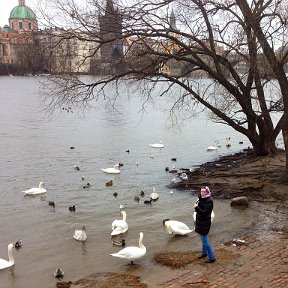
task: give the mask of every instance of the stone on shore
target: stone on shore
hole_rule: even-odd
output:
[[[247,197],[245,196],[239,196],[241,197],[236,197],[232,199],[230,205],[233,206],[247,206],[245,207],[249,206],[249,202]]]

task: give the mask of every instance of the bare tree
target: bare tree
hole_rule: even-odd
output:
[[[177,117],[184,111],[188,111],[192,117],[200,106],[209,111],[213,120],[230,126],[247,137],[251,142],[257,155],[267,155],[276,153],[277,149],[275,144],[276,138],[282,130],[287,154],[288,148],[288,84],[285,72],[285,67],[287,60],[287,1],[281,0],[236,1],[228,0],[147,0],[124,3],[108,0],[100,5],[96,0],[87,1],[82,8],[77,7],[75,0],[67,0],[63,6],[60,0],[54,0],[61,12],[61,18],[68,20],[73,27],[69,37],[78,37],[80,31],[89,34],[89,40],[95,44],[91,58],[100,51],[122,44],[127,46],[113,58],[113,51],[99,62],[100,67],[110,67],[102,78],[94,78],[88,83],[73,75],[53,79],[53,89],[50,94],[50,103],[51,107],[65,103],[88,103],[103,93],[103,87],[109,83],[123,79],[127,82],[149,82],[151,90],[148,89],[147,98],[151,97],[151,91],[156,83],[165,82],[167,87],[162,91],[163,95],[177,86],[181,92],[171,108],[171,114]],[[121,33],[119,33],[119,22],[117,33],[113,33],[113,25],[107,33],[99,33],[99,17],[103,16],[111,5],[116,12],[121,14]],[[288,180],[288,162],[286,162],[285,180]],[[277,121],[273,120],[277,114]]]

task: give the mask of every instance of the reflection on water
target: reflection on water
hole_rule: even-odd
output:
[[[149,275],[167,272],[166,268],[157,266],[152,259],[154,253],[167,250],[182,251],[200,248],[199,237],[193,233],[186,237],[171,237],[165,233],[162,220],[167,217],[186,223],[189,227],[193,227],[192,212],[197,195],[191,192],[176,191],[172,194],[166,186],[175,176],[165,172],[165,167],[188,168],[213,159],[219,155],[237,151],[249,145],[246,139],[227,127],[211,123],[203,118],[194,119],[179,131],[165,128],[167,115],[151,107],[148,113],[143,115],[138,112],[142,106],[135,94],[130,101],[124,98],[119,103],[119,114],[109,114],[103,105],[91,110],[83,118],[78,118],[76,114],[63,110],[48,119],[43,111],[43,104],[39,96],[37,77],[1,77],[0,147],[1,151],[0,188],[1,201],[0,218],[0,257],[7,260],[7,245],[19,239],[23,240],[23,247],[17,251],[13,250],[16,266],[0,272],[1,287],[31,288],[54,287],[56,282],[53,273],[60,266],[65,272],[65,280],[75,280],[95,272],[129,272],[141,276],[145,281]],[[147,253],[134,267],[123,261],[109,255],[122,249],[111,244],[111,224],[114,219],[119,218],[119,205],[127,203],[126,211],[129,230],[124,236],[127,246],[138,245],[139,231],[144,233],[143,243],[147,248]],[[215,211],[216,215],[211,232],[211,239],[222,239],[251,224],[251,216],[249,210],[232,209],[227,201],[215,201]],[[45,196],[24,197],[23,190],[37,186],[40,181],[45,181],[47,191]],[[80,229],[85,224],[88,240],[84,243],[79,243],[72,238],[75,229]],[[119,175],[104,174],[100,168],[111,167],[120,161],[124,164]],[[147,200],[154,187],[161,197],[150,205],[144,205],[142,201]],[[215,138],[224,142],[218,151],[207,152],[206,148],[214,143]],[[165,149],[152,149],[148,144],[161,141],[165,144]],[[232,138],[232,146],[229,151],[224,145],[227,136]],[[138,202],[134,201],[134,196],[139,195],[142,189],[146,194]],[[71,213],[67,207],[76,205],[76,213]],[[114,185],[109,188],[105,185],[111,179]],[[48,201],[55,201],[55,208],[48,205]],[[88,188],[82,188],[87,181],[92,185]],[[171,162],[172,157],[177,157],[177,162]],[[80,170],[76,171],[73,165],[78,165]],[[239,140],[244,141],[244,145],[239,145]],[[112,196],[116,191],[117,197]],[[84,183],[81,176],[85,176]]]

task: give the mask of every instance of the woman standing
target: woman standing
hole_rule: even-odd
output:
[[[213,208],[213,201],[210,190],[208,186],[202,186],[200,193],[198,203],[194,204],[194,206],[196,213],[195,230],[200,236],[202,244],[202,255],[197,258],[199,259],[206,258],[208,255],[208,259],[204,263],[213,263],[216,259],[208,238],[208,234],[210,230],[211,224],[211,215]]]

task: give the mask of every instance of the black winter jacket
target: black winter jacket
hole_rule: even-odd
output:
[[[196,213],[195,232],[199,233],[201,235],[206,235],[209,233],[211,225],[211,215],[213,208],[213,202],[212,197],[205,198],[201,198],[201,196],[199,196],[199,200],[198,205],[195,209]]]

